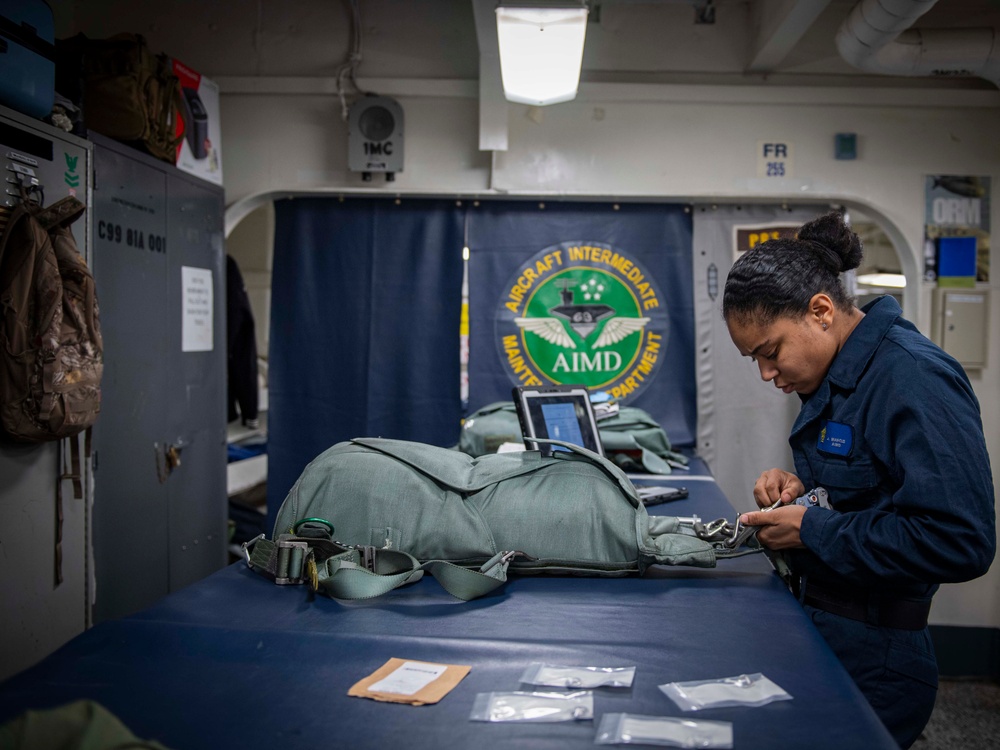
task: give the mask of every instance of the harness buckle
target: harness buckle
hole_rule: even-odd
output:
[[[241,546],[243,555],[248,568],[253,569],[253,566],[251,562],[251,550],[255,544],[267,536],[263,533],[245,542]]]
[[[294,585],[303,583],[307,580],[305,570],[306,557],[311,556],[311,549],[308,542],[290,538],[286,535],[281,535],[276,542],[277,554],[277,563],[275,577],[275,583],[281,585]]]
[[[733,524],[732,533],[730,537],[722,542],[725,548],[729,550],[734,550],[744,545],[749,539],[755,535],[759,527],[744,525],[738,516]]]
[[[373,573],[375,572],[375,560],[376,548],[372,545],[354,545],[354,549],[360,553],[361,563],[366,569]]]

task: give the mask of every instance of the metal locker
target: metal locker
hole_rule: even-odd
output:
[[[55,489],[59,470],[59,444],[22,444],[0,441],[0,599],[5,609],[0,619],[0,680],[31,665],[89,626],[91,579],[89,536],[91,484],[89,467],[84,467],[84,498],[74,498],[70,482],[63,482],[61,531],[57,517]],[[4,190],[0,205],[8,209],[18,198],[17,182],[40,189],[45,206],[71,193],[88,205],[88,211],[71,226],[80,253],[90,262],[90,200],[92,144],[17,112],[0,107],[0,154],[3,162]],[[55,546],[57,533],[61,533],[61,583],[56,583]]]
[[[94,541],[97,588],[94,617],[99,621],[132,613],[223,566],[226,561],[226,345],[222,190],[114,141],[95,135],[94,272],[99,288],[105,353],[105,370],[101,418],[94,431],[95,471]],[[185,345],[185,268],[194,269],[210,290],[211,346],[190,350]]]

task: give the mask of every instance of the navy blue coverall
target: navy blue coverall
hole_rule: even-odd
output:
[[[802,583],[801,597],[814,622],[902,748],[914,743],[929,718],[937,691],[937,665],[924,615],[939,583],[967,581],[987,572],[996,548],[994,488],[977,399],[962,367],[901,317],[901,309],[892,297],[882,297],[863,308],[866,314],[848,338],[817,391],[805,397],[789,439],[798,476],[807,488],[826,487],[833,509],[810,507],[803,516],[800,533],[805,550],[793,550],[789,558]]]

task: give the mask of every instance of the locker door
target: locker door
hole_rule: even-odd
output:
[[[168,440],[179,447],[181,463],[172,472],[166,484],[169,493],[170,589],[174,591],[211,573],[226,564],[227,495],[226,490],[226,347],[222,193],[185,179],[169,177],[167,187],[167,211],[170,228],[169,275],[169,319],[177,324],[170,326],[169,346],[173,376],[169,384]]]
[[[105,364],[101,414],[93,432],[96,453],[94,531],[96,589],[95,622],[136,612],[169,592],[169,579],[165,565],[156,564],[168,556],[169,514],[163,464],[163,444],[169,407],[170,372],[168,274],[170,258],[156,240],[167,235],[166,174],[116,151],[99,146],[95,148],[96,182],[94,193],[94,272],[99,295]]]

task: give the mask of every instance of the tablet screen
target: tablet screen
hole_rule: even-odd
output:
[[[575,444],[603,455],[588,391],[583,386],[553,386],[545,388],[529,388],[519,387],[514,389],[514,397],[527,449],[539,449],[543,454],[548,455],[554,450],[567,450],[557,446],[548,446],[530,441],[531,437],[556,439]]]
[[[578,445],[583,445],[583,437],[575,405],[571,403],[541,403],[541,410],[546,432],[549,438],[561,440]],[[555,445],[554,449],[566,450]]]

